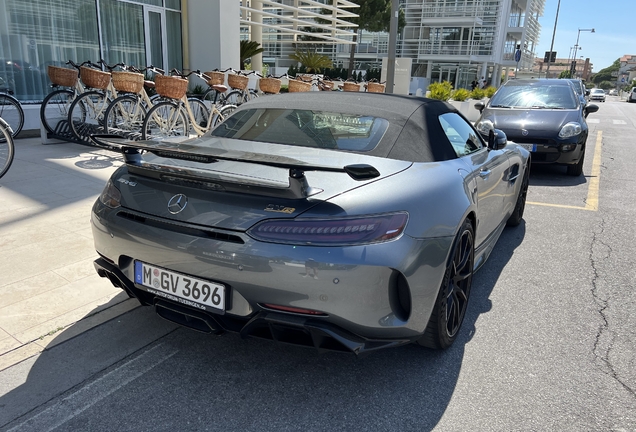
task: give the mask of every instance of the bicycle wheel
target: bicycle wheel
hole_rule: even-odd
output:
[[[218,112],[213,113],[212,125],[212,129],[213,129],[228,118],[238,107],[235,105],[226,105],[218,108]]]
[[[77,140],[84,141],[88,141],[91,134],[103,133],[104,129],[103,126],[104,114],[110,102],[103,93],[96,91],[90,91],[82,94],[73,101],[70,108],[68,119],[71,131]]]
[[[128,136],[135,133],[140,133],[146,113],[145,105],[139,97],[132,95],[125,95],[117,98],[109,105],[104,116],[104,132],[110,134],[115,134],[124,136]]]
[[[21,131],[24,124],[24,112],[18,100],[11,96],[6,94],[0,94],[0,117],[10,126],[13,137],[17,136]],[[4,139],[1,136],[0,139]]]
[[[247,95],[248,100],[251,100],[255,98],[259,97],[259,93],[254,89],[249,89],[249,91]]]
[[[204,102],[197,98],[188,98],[188,102],[190,106],[192,112],[193,118],[190,118],[190,122],[196,124],[199,130],[198,130],[191,126],[190,133],[194,135],[201,135],[200,130],[207,131],[208,123],[210,112],[204,103]]]
[[[58,124],[62,121],[68,121],[68,114],[75,95],[73,91],[63,89],[54,91],[46,96],[43,101],[40,110],[40,118],[43,126],[48,133],[54,133]]]
[[[233,90],[225,96],[225,100],[226,104],[234,105],[238,106],[247,101],[248,100],[246,92],[241,90]]]
[[[213,105],[222,106],[225,102],[225,93],[219,92],[213,88],[211,88],[206,91],[201,99],[205,104],[210,112]]]
[[[188,137],[189,125],[184,115],[182,108],[178,107],[174,102],[165,101],[157,104],[149,110],[143,123],[142,132],[142,140],[153,139],[159,139],[178,136]]]
[[[14,144],[12,135],[10,131],[10,127],[7,122],[0,118],[0,178],[7,172],[12,163],[14,155]]]

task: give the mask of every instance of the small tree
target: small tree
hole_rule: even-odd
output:
[[[290,55],[289,57],[294,60],[302,64],[306,69],[306,73],[317,73],[323,69],[332,67],[332,61],[328,56],[318,53],[314,50],[308,49],[303,50],[301,49]]]
[[[240,40],[240,66],[241,70],[246,70],[246,64],[247,59],[251,59],[251,57],[264,51],[264,48],[261,48],[259,42],[244,40]]]

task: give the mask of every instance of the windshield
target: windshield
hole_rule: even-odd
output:
[[[490,105],[492,107],[527,108],[566,109],[576,109],[578,106],[578,101],[572,88],[565,85],[513,85],[500,87],[491,100]]]
[[[306,147],[323,148],[363,152],[372,150],[378,143],[387,129],[389,122],[385,119],[376,117],[321,111],[290,109],[249,109],[238,111],[211,132],[212,136],[232,138],[253,141],[258,141]]]

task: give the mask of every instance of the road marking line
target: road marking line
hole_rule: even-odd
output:
[[[600,123],[600,119],[586,119],[586,123],[591,124],[595,124]]]
[[[585,208],[588,210],[597,211],[599,202],[600,178],[601,159],[602,139],[602,131],[598,130],[595,151],[593,160],[592,169]]]
[[[8,432],[20,430],[37,431],[52,431],[77,416],[97,403],[141,376],[173,356],[179,351],[175,350],[165,353],[159,350],[164,344],[160,343],[140,355],[130,360],[96,380],[86,385],[55,403],[43,411],[13,427]]]
[[[592,170],[589,179],[588,193],[586,200],[586,204],[584,207],[536,202],[527,202],[526,204],[541,206],[581,210],[592,211],[598,211],[600,183],[600,174],[602,147],[602,131],[598,130],[594,156],[592,164]]]
[[[613,120],[613,124],[616,125],[623,125],[627,124],[626,121],[622,120]]]

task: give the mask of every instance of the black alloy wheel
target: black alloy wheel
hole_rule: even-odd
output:
[[[435,305],[426,330],[422,337],[417,341],[420,345],[431,348],[447,348],[454,342],[460,329],[467,309],[474,271],[474,230],[472,224],[469,220],[465,220],[455,240],[450,258]]]
[[[530,164],[529,162],[527,166],[526,166],[520,191],[519,192],[514,210],[508,219],[506,225],[511,227],[518,226],[522,220],[525,207],[527,194],[529,183],[529,178]]]

